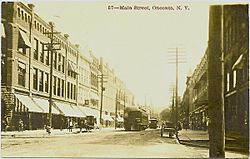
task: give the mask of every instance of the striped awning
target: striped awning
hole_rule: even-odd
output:
[[[33,112],[44,113],[44,110],[37,105],[30,97],[25,95],[15,94],[16,98],[27,108],[29,112]]]

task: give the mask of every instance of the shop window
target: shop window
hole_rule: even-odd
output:
[[[47,73],[45,73],[45,92],[49,93],[48,92],[49,82],[49,74]]]
[[[37,90],[38,88],[38,83],[37,85],[38,77],[38,69],[34,68],[33,69],[33,89]]]
[[[43,82],[44,78],[43,71],[39,71],[39,91],[43,91]]]
[[[26,69],[26,65],[23,63],[19,62],[18,65],[18,85],[25,86],[25,79]]]

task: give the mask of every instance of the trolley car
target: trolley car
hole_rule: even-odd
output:
[[[148,115],[145,110],[139,108],[134,106],[135,107],[127,107],[125,108],[124,119],[124,126],[125,130],[145,130],[148,126]]]

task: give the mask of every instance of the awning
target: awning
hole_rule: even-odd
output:
[[[103,120],[112,121],[114,121],[112,117],[109,115],[103,114],[102,117]]]
[[[69,104],[59,102],[55,102],[56,106],[62,111],[65,116],[72,117],[85,117],[86,115],[81,112],[80,111],[79,109],[75,108],[77,106],[73,107]]]
[[[85,116],[94,116],[95,118],[99,118],[100,115],[98,110],[93,109],[88,107],[79,106],[78,108],[84,113],[87,115]]]
[[[45,110],[45,113],[49,113],[49,101],[41,98],[33,98],[33,99],[35,102],[37,104],[43,109]],[[60,113],[57,109],[53,107],[53,104],[52,107],[52,114],[60,114]]]
[[[1,32],[2,30],[1,35],[1,37],[5,38],[6,37],[5,33],[5,29],[3,24],[2,22],[2,27]]]
[[[27,37],[26,33],[21,30],[19,30],[19,33],[21,34],[19,34],[21,38],[20,37],[20,41],[21,45],[25,45],[26,47],[30,47],[31,49],[31,44],[28,37]]]
[[[93,92],[90,92],[90,98],[92,99],[99,100],[99,98],[97,94]]]
[[[79,109],[79,106],[72,106],[72,107],[76,114],[78,114],[78,117],[86,117],[86,114]]]
[[[232,68],[233,70],[236,69],[242,69],[243,67],[243,54],[241,54],[234,64]]]
[[[77,66],[71,62],[68,62],[68,67],[70,71],[77,73]]]
[[[18,98],[19,101],[26,107],[27,107],[29,112],[33,112],[44,113],[44,110],[37,105],[30,97],[23,95],[15,94],[16,98]]]

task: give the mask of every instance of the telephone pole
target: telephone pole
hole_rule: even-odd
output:
[[[185,61],[180,61],[179,58],[180,58],[179,49],[178,47],[174,48],[169,48],[169,52],[171,53],[175,53],[173,54],[172,55],[174,55],[174,58],[173,59],[169,59],[169,62],[167,63],[172,63],[176,64],[176,72],[175,87],[175,126],[177,129],[178,119],[178,82],[179,78],[178,80],[179,76],[178,78],[179,70],[179,63],[185,63]],[[170,54],[170,58],[171,56]]]
[[[100,124],[102,124],[102,116],[103,102],[103,93],[105,90],[104,83],[108,82],[103,80],[106,79],[107,79],[107,75],[104,75],[103,73],[100,75],[98,75],[98,78],[100,78],[101,86],[101,98],[100,113]]]
[[[225,133],[224,110],[224,66],[223,61],[224,57],[223,48],[223,6],[219,5],[214,5],[210,7],[209,16],[209,33],[208,56],[208,103],[209,127],[209,158],[225,158]]]
[[[118,91],[116,91],[116,98],[115,111],[115,130],[117,127],[117,111],[118,107],[117,109],[118,105]]]
[[[47,126],[46,130],[49,134],[51,133],[52,121],[52,108],[53,100],[52,102],[53,96],[53,64],[53,58],[54,52],[56,55],[56,50],[60,50],[61,48],[61,44],[59,43],[54,43],[54,34],[60,34],[60,32],[55,32],[54,30],[55,24],[53,22],[49,22],[50,27],[51,31],[52,32],[45,32],[45,34],[49,34],[50,42],[50,43],[43,44],[48,46],[46,47],[49,48],[44,50],[44,51],[48,51],[50,54],[50,83],[49,100],[49,110],[47,118]],[[56,45],[60,46],[58,47],[60,48],[55,48]]]

